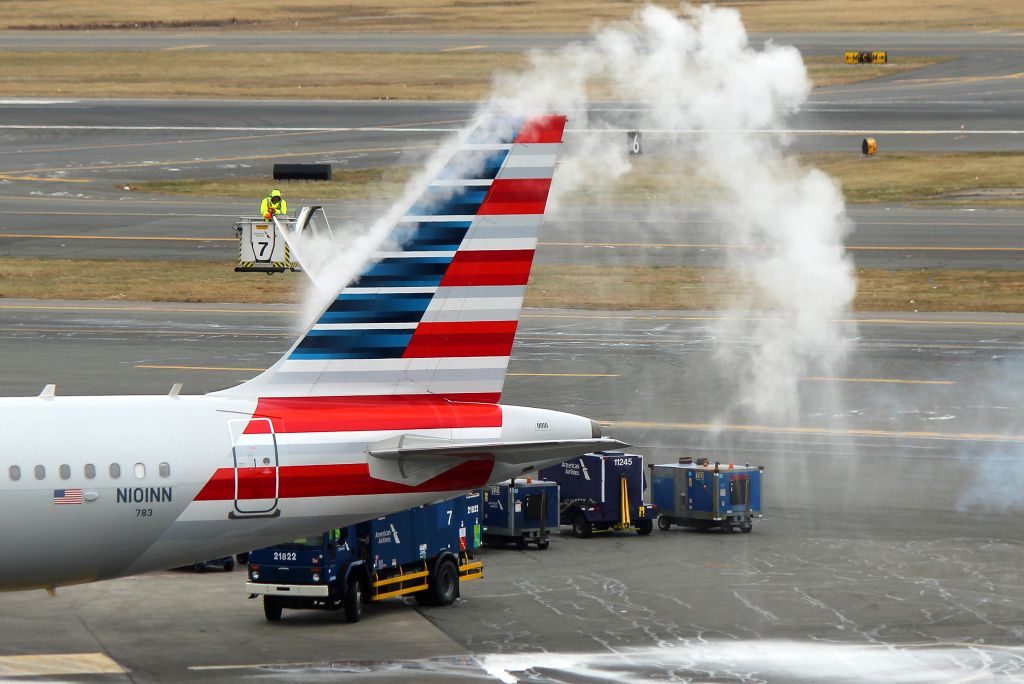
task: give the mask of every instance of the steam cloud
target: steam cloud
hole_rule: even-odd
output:
[[[797,49],[769,44],[759,50],[751,46],[737,11],[712,7],[684,8],[682,17],[658,6],[647,6],[630,21],[603,28],[590,39],[550,52],[534,52],[526,71],[498,76],[491,99],[482,105],[478,115],[569,113],[571,130],[548,205],[556,208],[574,188],[612,185],[631,171],[621,131],[612,136],[610,123],[600,118],[601,105],[592,101],[593,93],[608,101],[630,105],[629,128],[663,132],[670,145],[684,141],[692,163],[674,173],[697,173],[718,190],[712,208],[717,241],[730,247],[725,261],[744,286],[730,307],[750,313],[714,323],[718,337],[745,343],[717,345],[721,380],[738,386],[735,409],[765,420],[791,420],[799,414],[798,383],[809,374],[835,372],[843,360],[849,331],[839,321],[845,318],[855,291],[852,264],[844,252],[843,239],[849,228],[841,193],[835,182],[818,170],[803,168],[784,154],[785,137],[768,131],[784,131],[786,117],[802,107],[811,86]],[[394,220],[400,217],[451,152],[447,147],[432,157],[421,175],[409,184],[406,196],[379,221],[346,244],[328,268],[313,268],[319,289],[331,294],[356,274],[356,269],[380,246]],[[639,215],[663,210],[650,207],[638,207]]]
[[[647,6],[630,22],[606,27],[586,43],[574,44],[556,52],[532,54],[530,70],[499,79],[490,106],[511,112],[571,111],[573,130],[599,131],[603,124],[592,120],[588,93],[599,89],[617,101],[637,104],[630,116],[635,128],[675,132],[692,142],[693,168],[721,191],[713,205],[720,244],[731,245],[727,262],[745,287],[731,306],[753,314],[715,323],[720,338],[747,340],[745,345],[719,345],[717,355],[723,379],[739,385],[736,408],[751,410],[758,419],[793,420],[799,412],[798,382],[811,373],[835,373],[844,360],[849,330],[837,320],[845,319],[855,291],[852,265],[842,245],[849,228],[842,195],[835,182],[818,170],[802,168],[784,154],[782,137],[765,131],[785,130],[785,119],[805,102],[811,86],[797,49],[769,44],[762,51],[751,47],[737,11],[710,7],[686,8],[682,18],[658,6]],[[553,204],[578,185],[612,183],[630,170],[624,144],[586,134],[576,135],[556,176]]]

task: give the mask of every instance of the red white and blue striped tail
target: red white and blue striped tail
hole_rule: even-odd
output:
[[[466,135],[443,168],[396,223],[384,244],[393,249],[377,252],[355,280],[341,290],[292,349],[267,372],[223,394],[269,397],[356,397],[406,395],[425,395],[459,401],[498,402],[501,394],[566,118],[562,116],[541,116],[525,119],[485,119]]]

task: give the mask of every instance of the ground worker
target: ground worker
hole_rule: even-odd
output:
[[[287,204],[279,189],[273,189],[270,194],[262,200],[260,208],[260,215],[265,219],[270,220],[274,215],[283,216],[287,215]]]

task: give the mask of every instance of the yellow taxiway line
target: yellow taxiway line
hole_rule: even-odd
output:
[[[539,242],[538,246],[558,247],[637,248],[670,248],[685,249],[758,250],[777,249],[777,245],[741,245],[721,243],[654,243],[632,242]],[[962,252],[1024,252],[1024,247],[978,247],[956,246],[919,246],[909,245],[887,246],[863,245],[865,246],[845,246],[846,251],[934,251],[945,252],[949,251]]]
[[[191,45],[185,45],[173,46],[162,48],[162,51],[174,51],[194,49],[208,48],[210,46],[207,44],[195,44]]]
[[[843,436],[964,441],[1007,442],[1024,442],[1024,435],[981,433],[948,433],[924,431],[895,431],[853,428],[822,428],[795,426],[745,425],[705,423],[684,423],[629,421],[599,421],[601,425],[608,427],[631,429],[738,432],[773,434],[797,434],[831,436]]]
[[[620,377],[620,374],[589,373],[519,373],[509,372],[506,376],[527,377],[577,377],[582,378],[586,377],[603,378],[613,378]]]
[[[178,370],[222,371],[230,371],[261,372],[267,369],[265,368],[227,367],[203,366],[173,365],[142,364],[136,364],[134,368],[145,369]]]
[[[50,677],[92,674],[122,674],[126,671],[106,654],[99,652],[91,653],[49,654],[29,655],[0,656],[0,678],[31,676],[39,677],[41,676]]]
[[[109,311],[144,312],[249,314],[295,315],[299,309],[255,309],[197,308],[178,306],[161,307],[136,305],[118,306],[88,305],[0,304],[0,310]],[[612,320],[669,321],[750,321],[783,320],[771,317],[713,316],[655,315],[564,314],[558,313],[522,313],[521,318],[545,319]],[[929,320],[867,318],[863,319],[836,319],[841,323],[862,324],[943,325],[947,326],[990,327],[1024,327],[1024,321],[976,321],[972,320],[958,321],[945,319]]]
[[[295,309],[234,309],[212,308],[166,307],[130,305],[124,306],[80,305],[24,305],[0,304],[0,310],[44,310],[67,311],[114,311],[147,312],[196,313],[252,314],[282,314],[293,315],[299,311]]]
[[[860,378],[838,377],[806,377],[804,381],[833,382],[866,383],[884,383],[903,384],[926,385],[952,385],[957,384],[956,381],[936,380],[920,380],[904,379],[882,378]]]
[[[261,372],[267,368],[229,367],[174,365],[142,364],[137,364],[133,368],[146,369],[178,370],[223,371],[230,371]],[[513,376],[524,377],[528,376],[537,377],[619,377],[619,374],[575,373],[507,373],[508,376]]]
[[[473,45],[453,47],[441,49],[440,52],[444,53],[453,52],[484,49],[488,45],[480,45]]]
[[[15,181],[44,182],[77,183],[92,183],[92,179],[57,178],[55,178],[21,175],[16,175],[0,174],[0,180]]]
[[[126,236],[90,235],[42,234],[24,233],[0,233],[0,238],[39,239],[82,240],[109,240],[132,241],[180,241],[184,242],[211,241],[237,242],[239,238],[203,237],[179,236]]]

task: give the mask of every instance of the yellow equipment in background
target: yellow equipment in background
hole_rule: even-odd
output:
[[[844,53],[844,61],[848,64],[887,64],[887,51],[849,51]]]

